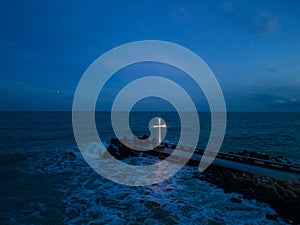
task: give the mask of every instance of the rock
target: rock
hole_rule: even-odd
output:
[[[233,197],[229,199],[231,200],[230,201],[235,203],[239,203],[239,205],[242,201],[242,200],[238,198]]]
[[[283,196],[289,199],[293,199],[291,198],[297,199],[297,196],[293,191],[286,189],[283,191]]]
[[[75,160],[76,159],[76,155],[72,152],[69,152],[68,154],[71,160]]]
[[[149,138],[149,136],[148,135],[144,135],[139,139],[144,140]]]
[[[160,204],[156,202],[152,201],[147,201],[145,204],[147,208],[154,209],[161,207],[160,206]]]
[[[262,183],[261,185],[260,183],[260,188],[263,194],[265,194],[267,196],[276,196],[278,195],[278,191],[277,191],[276,187],[273,186],[273,185]]]
[[[254,183],[252,179],[248,178],[244,178],[246,179],[241,179],[239,183],[240,187],[243,188],[248,188],[254,186],[253,183]]]
[[[278,215],[274,214],[266,214],[265,217],[266,215],[266,219],[271,220],[272,220],[276,221],[278,217]]]

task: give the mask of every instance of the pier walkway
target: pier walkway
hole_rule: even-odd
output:
[[[289,163],[278,162],[274,160],[269,160],[251,157],[228,153],[217,153],[217,154],[211,165],[214,166],[232,169],[247,172],[256,175],[264,175],[269,177],[273,177],[277,179],[286,180],[294,180],[294,182],[300,183],[300,165]],[[174,149],[177,146],[170,144],[165,144],[151,151],[145,152],[147,153],[158,156],[161,158],[166,158],[173,153]],[[200,163],[204,150],[196,150],[191,158],[189,159],[188,164],[196,166]],[[185,157],[185,152],[189,150],[179,146],[177,147],[178,151],[178,157]]]

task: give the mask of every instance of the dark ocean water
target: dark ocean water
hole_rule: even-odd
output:
[[[185,167],[173,177],[159,184],[143,187],[129,187],[116,184],[103,178],[91,169],[83,159],[77,147],[73,136],[71,112],[1,112],[0,134],[0,147],[1,179],[0,193],[1,197],[0,208],[0,224],[177,224],[285,224],[281,220],[273,222],[265,219],[265,214],[275,212],[266,204],[253,201],[243,200],[241,204],[232,203],[229,199],[238,194],[224,194],[222,190],[192,177],[197,168]],[[229,113],[226,134],[221,151],[240,151],[244,150],[262,152],[277,156],[281,156],[294,162],[300,160],[300,113]],[[180,133],[180,125],[177,113],[163,112],[147,113],[133,112],[131,116],[130,124],[135,135],[140,136],[148,133],[148,122],[152,117],[159,116],[165,119],[168,126],[166,139],[176,143]],[[115,135],[110,125],[110,113],[96,113],[97,126],[101,139],[107,141]],[[210,113],[200,113],[201,132],[198,148],[205,148],[210,132]],[[139,160],[155,163],[158,159],[147,157]]]

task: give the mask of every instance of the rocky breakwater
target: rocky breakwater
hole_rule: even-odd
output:
[[[286,220],[289,223],[296,224],[300,224],[300,184],[296,183],[292,180],[281,180],[261,175],[255,175],[245,172],[217,166],[215,165],[210,165],[204,172],[196,172],[191,176],[194,178],[204,180],[223,189],[225,193],[232,193],[232,192],[241,194],[246,199],[254,199],[258,201],[267,203],[276,211],[278,215],[267,214],[265,218],[272,220],[276,220],[279,216]],[[142,152],[131,149],[122,144],[119,140],[114,138],[115,139],[111,139],[110,144],[107,150],[113,156],[117,159],[120,160],[130,157],[145,157],[149,154],[157,156],[157,152],[152,151]],[[274,159],[270,156],[252,152],[243,152],[236,154],[242,156],[248,156],[248,154],[257,158]],[[232,202],[240,203],[242,199],[232,198]]]
[[[115,158],[119,160],[122,160],[129,157],[136,157],[141,156],[145,157],[146,156],[143,152],[131,149],[124,145],[116,138],[112,138],[107,149],[108,152]]]
[[[240,193],[246,199],[255,199],[262,202],[268,203],[278,214],[281,217],[290,223],[296,224],[300,224],[300,184],[294,183],[292,180],[286,181],[275,179],[270,177],[253,175],[245,172],[221,168],[215,166],[211,166],[200,174],[196,173],[192,176],[195,178],[207,181],[225,190],[225,193],[233,193],[231,192]],[[275,220],[277,219],[277,215],[266,215],[266,218]],[[238,199],[232,199],[233,202],[238,202]]]

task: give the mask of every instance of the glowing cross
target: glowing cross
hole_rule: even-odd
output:
[[[162,140],[161,139],[161,128],[166,128],[167,127],[166,124],[162,124],[161,122],[161,118],[158,118],[158,124],[157,125],[153,125],[153,128],[158,128],[158,143],[160,144]]]

